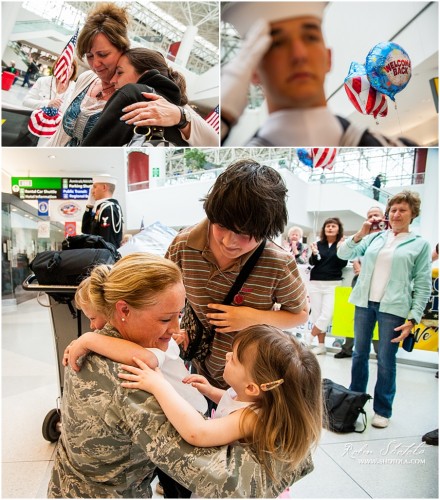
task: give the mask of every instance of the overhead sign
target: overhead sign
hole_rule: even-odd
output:
[[[83,200],[87,200],[89,195],[89,191],[93,183],[93,178],[74,178],[30,177],[12,177],[11,182],[11,189],[13,194],[23,200],[35,200],[43,198],[48,199]]]

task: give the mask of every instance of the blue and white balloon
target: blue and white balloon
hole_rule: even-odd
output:
[[[403,90],[407,85],[411,77],[411,61],[408,54],[402,47],[395,43],[391,42],[382,42],[373,47],[367,56],[365,66],[368,78],[372,87],[378,91],[388,96],[394,101],[395,94]]]

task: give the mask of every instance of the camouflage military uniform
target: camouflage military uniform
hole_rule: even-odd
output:
[[[209,448],[197,448],[186,443],[167,420],[156,400],[151,394],[137,390],[128,390],[121,387],[121,381],[118,377],[119,365],[108,359],[91,353],[86,359],[79,374],[66,368],[62,412],[62,431],[56,452],[55,461],[48,490],[48,498],[147,498],[152,496],[150,484],[156,465],[200,497],[220,498],[225,497],[245,498],[260,497],[276,497],[289,485],[312,470],[313,466],[310,457],[295,471],[288,471],[283,463],[274,464],[274,475],[277,479],[273,481],[257,461],[249,448],[237,445]],[[102,332],[107,335],[119,337],[119,333],[107,325]]]

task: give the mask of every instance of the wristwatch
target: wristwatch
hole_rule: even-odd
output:
[[[417,322],[414,318],[411,318],[407,320],[413,324],[414,327],[417,323]]]
[[[178,106],[179,109],[181,114],[181,119],[177,125],[176,125],[180,130],[180,128],[184,128],[187,124],[191,122],[191,113],[186,109],[184,107]]]

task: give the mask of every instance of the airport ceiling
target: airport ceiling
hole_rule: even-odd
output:
[[[186,1],[153,1],[142,0],[133,2],[118,2],[122,4],[128,4],[130,13],[135,17],[142,11],[147,15],[149,6],[153,4],[161,9],[180,23],[186,26],[198,26],[198,35],[206,40],[218,48],[219,46],[219,3],[214,1],[194,1],[190,2]],[[97,2],[72,1],[68,3],[84,12],[88,12]]]
[[[218,48],[219,46],[219,6],[218,2],[161,2],[159,1],[154,3],[159,7],[165,10],[183,24],[187,25],[192,24],[199,27],[199,35],[207,40]]]

